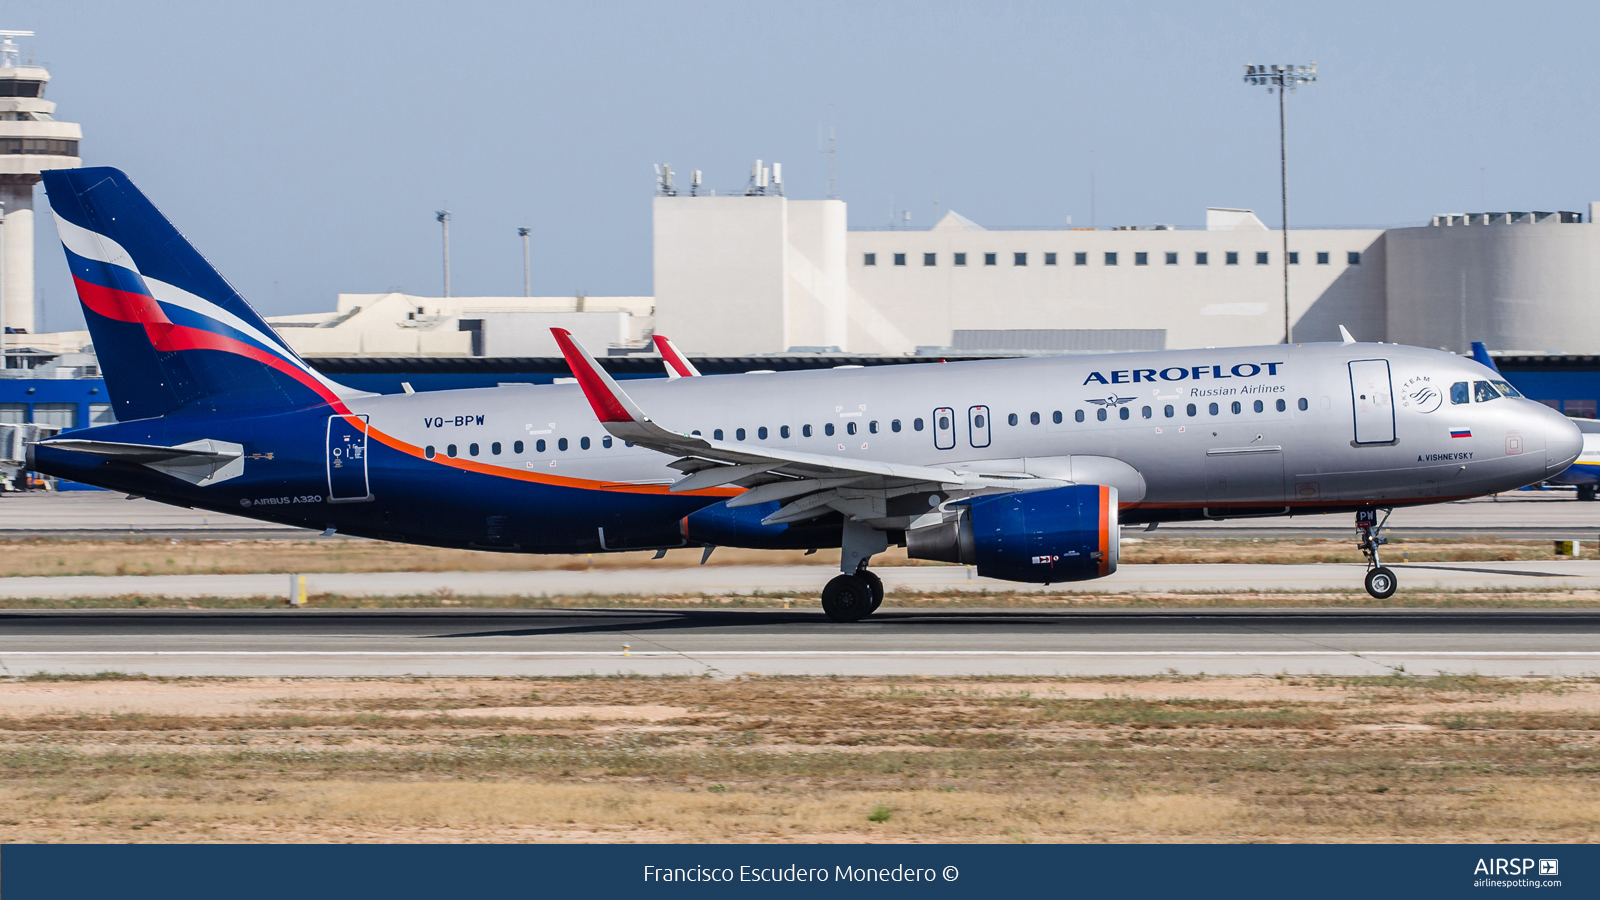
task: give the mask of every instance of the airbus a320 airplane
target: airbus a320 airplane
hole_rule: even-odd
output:
[[[566,553],[727,546],[782,549],[842,548],[841,573],[822,591],[823,608],[833,621],[859,621],[882,602],[882,582],[866,567],[872,556],[902,543],[912,558],[970,564],[983,576],[1038,584],[1093,579],[1116,571],[1121,524],[1353,511],[1369,566],[1365,587],[1377,598],[1394,593],[1396,577],[1380,560],[1382,511],[1515,489],[1567,468],[1583,446],[1578,428],[1469,359],[1419,348],[1354,342],[700,376],[663,340],[675,378],[617,384],[567,332],[554,332],[578,383],[385,395],[355,391],[329,380],[303,362],[120,171],[89,168],[47,171],[43,179],[118,421],[34,444],[31,469],[172,504],[382,540],[503,552]]]

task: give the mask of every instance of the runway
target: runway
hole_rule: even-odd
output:
[[[0,538],[128,538],[305,539],[320,533],[225,514],[180,508],[103,491],[0,495]],[[1395,538],[1500,536],[1505,537],[1595,540],[1600,534],[1600,503],[1577,502],[1572,491],[1517,491],[1489,498],[1397,510],[1389,522]],[[1124,535],[1154,540],[1189,537],[1349,537],[1354,533],[1351,514],[1225,520],[1162,525],[1152,533],[1129,527]]]
[[[122,672],[166,676],[373,677],[377,676],[770,675],[1077,675],[1232,674],[1423,675],[1443,672],[1514,676],[1586,676],[1600,674],[1600,610],[1254,610],[1154,611],[1007,610],[897,611],[887,606],[870,620],[852,625],[832,625],[819,612],[774,610],[350,611],[37,611],[0,613],[0,670],[5,674]]]
[[[306,573],[307,593],[360,597],[451,596],[513,596],[536,597],[728,595],[757,593],[815,597],[838,570],[826,565],[650,567],[573,570],[460,572]],[[889,592],[1014,592],[1074,594],[1360,591],[1366,569],[1360,564],[1146,564],[1121,566],[1115,574],[1098,580],[1047,585],[1014,583],[977,576],[972,567],[936,565],[874,567]],[[0,598],[64,598],[136,596],[175,598],[238,598],[287,596],[290,582],[286,573],[226,575],[74,576],[20,576],[0,578]],[[1600,560],[1392,563],[1403,590],[1600,590]]]

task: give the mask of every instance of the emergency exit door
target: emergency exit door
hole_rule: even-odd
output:
[[[367,448],[368,416],[335,415],[328,419],[326,446],[326,457],[329,493],[329,502],[355,502],[373,499],[369,491]]]
[[[1389,362],[1385,360],[1359,360],[1348,363],[1354,410],[1354,441],[1358,444],[1385,444],[1395,441],[1395,419]]]
[[[933,414],[933,423],[935,445],[937,449],[953,449],[955,445],[955,426],[954,412],[952,408],[937,408]]]

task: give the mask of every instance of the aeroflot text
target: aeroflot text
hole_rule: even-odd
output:
[[[1185,367],[1174,366],[1160,369],[1111,370],[1109,380],[1104,373],[1096,371],[1090,373],[1083,383],[1114,384],[1165,381],[1199,380],[1206,377],[1221,379],[1236,377],[1244,378],[1255,377],[1265,370],[1268,375],[1275,376],[1282,362],[1236,364],[1227,368],[1221,365]]]
[[[868,868],[837,866],[831,874],[827,868],[742,866],[736,872],[733,868],[681,867],[662,867],[647,865],[644,869],[644,881],[649,882],[741,882],[752,883],[852,881],[857,882],[932,882],[939,879],[935,869],[908,867],[899,864],[893,868]]]

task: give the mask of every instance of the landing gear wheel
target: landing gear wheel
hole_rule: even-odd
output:
[[[856,622],[870,614],[873,608],[873,591],[866,581],[856,576],[842,574],[832,579],[824,588],[821,599],[824,612],[831,621],[842,623]]]
[[[871,589],[872,601],[869,613],[874,612],[881,606],[884,598],[884,587],[880,577],[868,569],[863,568],[856,573],[856,577],[865,582]]]
[[[1577,498],[1579,501],[1592,502],[1596,500],[1596,485],[1579,485],[1577,488]]]
[[[1391,597],[1397,589],[1397,579],[1393,571],[1386,567],[1379,566],[1368,571],[1365,580],[1365,588],[1373,598],[1382,600]]]

